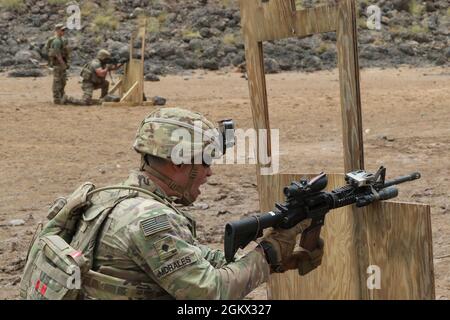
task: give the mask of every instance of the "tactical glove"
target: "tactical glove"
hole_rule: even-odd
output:
[[[271,229],[267,235],[262,238],[259,242],[265,253],[266,259],[270,266],[272,272],[281,273],[293,269],[297,269],[299,262],[297,256],[293,256],[293,251],[296,244],[297,236],[310,225],[311,219],[308,219],[289,229],[280,229],[282,228]],[[303,252],[302,257],[307,256]]]
[[[324,251],[324,242],[322,238],[319,238],[316,249],[309,251],[301,247],[299,251],[294,252],[293,257],[294,260],[297,260],[296,264],[298,265],[298,271],[299,275],[304,275],[310,272],[316,268],[321,264]]]

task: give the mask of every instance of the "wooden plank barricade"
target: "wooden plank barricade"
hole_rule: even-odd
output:
[[[430,206],[389,201],[375,204],[365,208],[348,207],[335,210],[327,216],[322,233],[325,243],[325,255],[321,266],[303,278],[295,271],[273,275],[268,284],[268,297],[272,299],[435,299]],[[266,146],[257,145],[257,177],[261,212],[272,210],[276,201],[283,201],[282,191],[292,180],[311,175],[301,173],[291,174],[260,175],[259,149],[264,147],[271,157],[270,127],[262,41],[276,40],[292,37],[302,37],[325,32],[336,32],[340,89],[345,172],[364,168],[364,159],[357,41],[356,12],[354,0],[338,0],[331,4],[309,9],[297,10],[293,0],[240,0],[241,24],[245,45],[247,70],[254,129],[267,129]],[[342,185],[346,182],[342,174],[329,174],[329,190]],[[380,284],[371,287],[371,272],[380,271]]]

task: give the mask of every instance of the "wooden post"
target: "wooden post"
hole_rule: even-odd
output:
[[[145,51],[147,20],[145,19],[139,21],[138,29],[130,36],[129,51],[129,61],[124,68],[124,74],[121,79],[119,84],[115,85],[110,92],[111,93],[118,89],[121,97],[120,102],[104,102],[102,106],[135,106],[152,105],[154,104],[150,101],[143,102],[144,92],[144,69]],[[134,42],[137,38],[141,40],[140,56],[141,55],[140,59],[136,59],[133,57],[134,49]]]
[[[336,210],[327,217],[322,235],[325,240],[325,254],[321,267],[301,278],[296,271],[271,276],[268,288],[269,297],[279,299],[434,299],[434,287],[430,211],[429,206],[391,202],[385,202],[361,209],[349,207]],[[269,135],[266,148],[270,152],[270,127],[262,45],[263,41],[277,40],[289,37],[303,37],[317,33],[336,31],[341,102],[345,172],[364,168],[363,140],[356,25],[356,10],[354,0],[340,0],[333,4],[297,11],[293,0],[240,0],[241,23],[245,47],[249,88],[253,119],[255,129],[266,129]],[[261,212],[272,210],[275,202],[283,200],[282,189],[293,180],[298,180],[307,174],[260,176],[259,150],[262,146],[257,144],[257,175]],[[370,266],[382,267],[381,289],[374,291],[367,288],[367,271]],[[342,175],[331,175],[329,177],[329,188],[340,186],[345,183]]]

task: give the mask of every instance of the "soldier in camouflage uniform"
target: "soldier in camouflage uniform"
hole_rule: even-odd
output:
[[[315,268],[320,264],[323,251],[321,247],[312,252],[294,251],[297,236],[309,223],[302,223],[289,230],[273,230],[261,239],[257,248],[238,258],[235,262],[227,263],[223,251],[210,249],[196,240],[196,221],[174,204],[189,205],[200,195],[199,187],[212,175],[210,158],[203,158],[203,163],[197,164],[191,160],[179,164],[173,156],[173,150],[180,145],[179,136],[174,134],[176,130],[183,129],[190,133],[190,138],[180,142],[195,152],[202,152],[214,143],[212,139],[194,140],[194,131],[204,133],[215,128],[213,124],[200,114],[177,108],[165,108],[154,112],[144,119],[137,132],[133,148],[142,155],[140,169],[132,172],[127,180],[114,188],[101,189],[88,200],[86,193],[69,198],[65,207],[43,230],[48,234],[55,234],[60,230],[61,237],[68,241],[67,234],[74,234],[70,241],[70,248],[66,245],[57,245],[70,251],[70,255],[79,259],[81,251],[84,258],[90,261],[90,270],[82,276],[81,298],[89,299],[240,299],[267,280],[271,272],[283,272],[307,264]],[[34,268],[30,262],[36,251],[32,248],[21,285],[22,296],[30,298],[59,298],[57,291],[65,281],[63,272],[57,277],[51,266]],[[62,216],[70,213],[69,207],[81,207],[87,204],[88,208],[81,211],[81,220],[76,226],[74,232],[70,231],[74,223]],[[45,276],[39,273],[33,275],[30,270],[42,270],[46,272]],[[47,255],[59,264],[53,253]],[[85,199],[82,206],[76,199]],[[218,157],[219,153],[211,152],[211,156]],[[42,281],[46,281],[44,291]]]
[[[53,68],[53,85],[52,89],[53,93],[53,100],[55,104],[61,104],[65,93],[65,89],[67,78],[66,72],[69,67],[69,54],[69,48],[67,40],[64,36],[66,28],[63,24],[57,24],[55,27],[55,36],[48,40],[48,44],[49,66]]]
[[[115,65],[108,63],[108,61],[112,55],[107,50],[101,49],[94,60],[84,65],[82,71],[81,70],[82,83],[81,87],[83,91],[82,99],[77,99],[72,97],[66,96],[64,101],[66,104],[85,105],[100,104],[109,91],[109,83],[106,79],[108,72],[119,69],[122,64]],[[94,90],[96,90],[101,88],[100,100],[92,99]]]

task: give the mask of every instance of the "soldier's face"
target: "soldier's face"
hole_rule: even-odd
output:
[[[200,195],[200,187],[207,182],[207,178],[211,176],[212,175],[212,171],[210,166],[199,164],[197,164],[193,166],[196,166],[198,169],[198,173],[194,181],[191,190],[192,197],[193,195],[195,199]]]
[[[201,194],[200,187],[207,182],[207,178],[211,176],[212,172],[211,167],[201,164],[194,164],[194,166],[197,170],[197,174],[192,184],[190,192],[192,197],[195,199]],[[177,182],[181,185],[187,185],[191,171],[192,165],[182,165],[180,168],[181,174],[177,175]]]

